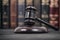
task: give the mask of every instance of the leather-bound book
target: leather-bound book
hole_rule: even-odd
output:
[[[49,0],[42,0],[42,5],[41,3],[42,7],[42,11],[41,18],[42,19],[47,22],[49,21]],[[46,25],[42,23],[42,26],[48,26]]]
[[[27,5],[25,1],[27,1],[28,4],[28,0],[18,0],[18,5],[17,3],[18,7],[18,18],[17,16],[18,20],[18,26],[19,26],[23,25],[24,21],[24,17],[25,11],[25,6]]]
[[[59,7],[58,0],[50,0],[50,12],[49,17],[50,15],[50,21],[49,21],[51,25],[56,26],[58,26],[55,28],[58,28],[59,24]]]
[[[9,21],[10,16],[8,15],[10,15],[9,10],[9,0],[3,0],[2,3],[2,27],[5,28],[9,28],[10,23],[9,25],[10,22]]]
[[[10,24],[11,28],[13,28],[17,27],[17,13],[18,15],[17,10],[17,0],[10,0]]]

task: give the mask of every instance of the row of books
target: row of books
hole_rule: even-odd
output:
[[[3,11],[2,15],[2,24],[3,26],[1,27],[6,28],[16,28],[14,27],[21,26],[22,25],[24,21],[24,17],[25,11],[26,6],[30,5],[34,6],[39,10],[35,13],[38,14],[36,16],[47,22],[51,24],[51,25],[58,26],[59,22],[59,20],[57,20],[59,17],[59,12],[58,14],[59,9],[58,11],[59,5],[58,4],[58,0],[37,0],[39,1],[35,0],[3,0],[2,3],[2,8],[3,6],[2,11]],[[42,23],[36,23],[35,25],[43,26],[47,26],[48,28],[48,26]],[[1,17],[0,19],[1,20]],[[0,22],[1,22],[1,21],[0,21]]]

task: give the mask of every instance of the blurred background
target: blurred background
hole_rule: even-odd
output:
[[[58,26],[55,28],[59,28],[60,24],[59,26],[60,22],[60,17],[59,19],[60,14],[59,9],[60,11],[59,5],[60,7],[60,1],[58,0],[0,0],[0,29],[11,29],[9,28],[13,29],[17,27],[22,25],[24,21],[25,8],[30,5],[33,6],[35,6],[37,8],[38,12],[35,13],[38,15],[35,15],[39,18],[40,18],[54,26]],[[40,23],[36,22],[35,26],[43,26],[48,27],[48,26],[42,23]]]

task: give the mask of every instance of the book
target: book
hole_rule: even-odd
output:
[[[41,11],[42,7],[41,4],[41,0],[36,1],[38,0],[33,0],[34,1],[33,4],[34,8],[35,7],[37,11],[35,13],[35,17],[41,18],[41,15],[42,11],[41,13],[42,9]],[[41,26],[41,23],[37,22],[34,24],[37,26]],[[37,6],[37,4],[38,4],[38,5]]]
[[[3,10],[2,17],[2,27],[5,28],[9,28],[9,24],[10,26],[9,21],[9,14],[10,16],[9,9],[9,0],[3,0],[2,3],[2,12]]]
[[[24,21],[24,17],[25,11],[25,4],[26,6],[25,1],[27,0],[18,0],[18,5],[17,3],[18,7],[18,15],[17,13],[18,17],[18,26],[19,26],[23,25]]]
[[[10,0],[10,24],[11,28],[13,28],[17,27],[17,0]]]
[[[49,23],[57,28],[59,27],[59,9],[58,0],[50,0],[50,12],[49,16],[50,14],[50,19]]]
[[[0,0],[0,28],[2,28],[2,0]]]
[[[59,0],[58,4],[59,2],[59,14],[60,12],[60,0]],[[60,17],[59,18],[59,28],[60,26]],[[58,15],[60,16],[60,14]]]
[[[32,5],[32,1],[34,0],[26,0],[26,6]]]
[[[42,8],[41,19],[45,21],[46,22],[50,21],[49,20],[49,0],[42,0],[42,4],[41,2]],[[47,27],[48,27],[48,26],[42,23],[41,24],[42,26]]]

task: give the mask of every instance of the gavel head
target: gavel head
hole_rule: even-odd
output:
[[[25,10],[25,19],[24,24],[28,26],[31,26],[35,24],[34,17],[35,19],[35,14],[36,8],[33,6],[27,6]]]

